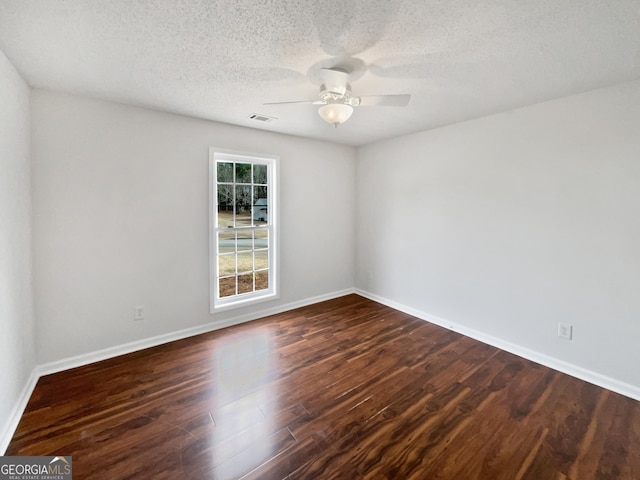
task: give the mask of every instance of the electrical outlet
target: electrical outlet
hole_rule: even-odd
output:
[[[134,320],[141,320],[145,318],[144,315],[144,306],[136,306],[134,309]]]
[[[558,323],[558,335],[561,339],[562,338],[569,340],[572,340],[572,325],[564,323]]]

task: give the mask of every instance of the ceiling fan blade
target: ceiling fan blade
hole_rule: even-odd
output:
[[[320,76],[326,89],[331,92],[337,93],[343,95],[346,91],[347,87],[348,75],[345,71],[337,69],[325,68],[320,68]]]
[[[365,96],[359,97],[360,99],[359,106],[406,106],[409,102],[411,95],[409,94],[398,94],[394,95],[379,95]]]
[[[295,101],[275,102],[271,102],[263,103],[263,105],[272,105],[291,104],[312,104],[316,101],[308,100],[304,100],[306,101]]]

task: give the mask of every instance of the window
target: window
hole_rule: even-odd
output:
[[[221,308],[244,305],[250,302],[274,298],[277,294],[276,247],[277,243],[276,176],[277,157],[238,154],[211,149],[210,158],[210,195],[211,201],[210,228],[211,312]]]

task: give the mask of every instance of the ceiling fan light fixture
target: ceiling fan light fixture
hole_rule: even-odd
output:
[[[326,122],[333,125],[336,127],[350,118],[353,112],[353,107],[347,104],[335,103],[332,103],[321,106],[318,111],[321,118]]]

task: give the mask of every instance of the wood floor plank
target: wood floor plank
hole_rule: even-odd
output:
[[[640,479],[640,403],[353,294],[235,326],[40,378],[7,451],[7,455],[73,455],[74,479],[240,479],[247,480],[388,479],[523,480]]]

